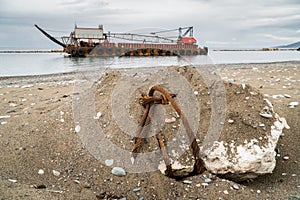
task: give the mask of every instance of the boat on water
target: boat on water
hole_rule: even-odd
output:
[[[178,29],[166,30],[154,32],[147,34],[125,33],[118,33],[104,32],[103,25],[100,25],[96,28],[80,28],[75,25],[74,31],[70,32],[70,36],[63,36],[60,41],[48,33],[37,25],[34,26],[51,40],[57,44],[63,47],[63,51],[72,57],[78,57],[99,56],[103,57],[112,56],[184,56],[207,55],[209,50],[206,46],[202,48],[197,45],[197,41],[193,35],[193,27],[179,27]],[[178,36],[175,38],[171,38],[159,35],[159,34],[178,31]],[[116,39],[122,42],[111,42],[112,39]]]

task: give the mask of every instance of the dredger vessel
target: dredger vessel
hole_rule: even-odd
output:
[[[183,56],[208,55],[208,50],[207,46],[202,48],[197,45],[197,41],[193,35],[193,27],[179,27],[178,29],[166,30],[151,32],[149,34],[129,33],[120,33],[104,32],[103,25],[100,25],[96,28],[82,28],[75,26],[74,31],[71,32],[69,36],[63,36],[60,41],[48,33],[37,25],[34,26],[51,40],[57,44],[63,47],[63,51],[72,57],[77,57],[100,56],[104,57],[109,56]],[[164,37],[166,36],[159,36],[168,32],[178,31],[176,38]],[[113,40],[117,40],[122,42],[110,42]]]

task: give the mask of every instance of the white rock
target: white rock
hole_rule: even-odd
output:
[[[99,111],[94,118],[95,119],[99,119],[102,115],[101,111],[100,113]]]
[[[249,138],[245,139],[245,143],[233,143],[229,145],[224,145],[229,141],[215,141],[211,149],[204,158],[205,165],[208,171],[214,174],[222,175],[232,180],[238,181],[242,181],[255,178],[260,175],[265,174],[272,173],[276,165],[275,155],[276,155],[275,149],[277,145],[278,140],[282,132],[286,125],[285,124],[286,121],[281,118],[275,113],[273,114],[277,116],[277,119],[271,127],[271,131],[267,133],[264,140],[260,140],[260,144],[258,144],[259,138],[251,138],[251,134],[249,134]],[[237,135],[232,137],[239,137]]]
[[[194,95],[197,96],[199,94],[198,91],[194,91]]]
[[[234,120],[230,119],[229,118],[228,123],[233,124],[234,122]]]
[[[82,128],[78,125],[76,125],[75,130],[76,133],[79,133],[81,129]]]
[[[135,160],[135,158],[133,157],[129,158],[131,159],[131,163],[134,164]]]
[[[6,115],[4,116],[0,116],[0,119],[4,119],[12,117],[10,115]]]
[[[112,159],[109,159],[105,160],[105,165],[108,166],[112,166],[114,162],[114,160]]]
[[[39,169],[38,172],[39,175],[43,175],[44,174],[44,170],[43,169]]]
[[[16,107],[18,105],[15,103],[10,103],[9,106],[12,107]]]
[[[246,84],[243,83],[242,85],[242,89],[245,89],[246,88]]]
[[[206,183],[202,183],[201,185],[205,188],[206,187],[210,184]]]
[[[60,174],[60,172],[55,170],[52,170],[54,176],[59,176]]]
[[[287,98],[291,98],[291,96],[287,94],[285,94],[283,95]]]
[[[18,181],[14,179],[9,179],[7,180],[13,183],[16,183]]]
[[[299,102],[291,102],[287,105],[290,107],[294,107],[299,105]]]
[[[285,156],[284,155],[283,160],[289,160],[289,156]]]
[[[123,168],[119,167],[114,167],[111,172],[113,174],[117,176],[125,176],[126,174],[125,170]]]
[[[192,181],[188,180],[184,180],[183,183],[188,184],[192,184]]]
[[[238,190],[240,189],[238,184],[233,184],[232,187],[233,189]]]
[[[174,117],[170,118],[166,118],[165,120],[165,123],[172,123],[176,121],[176,118]]]

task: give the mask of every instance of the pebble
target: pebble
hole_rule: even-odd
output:
[[[201,185],[205,188],[206,187],[210,184],[206,183],[202,183]]]
[[[299,200],[300,199],[300,195],[290,195],[289,198],[289,200]]]
[[[77,184],[80,184],[80,181],[76,180],[72,181]]]
[[[55,103],[59,102],[59,99],[51,99],[50,101],[51,103]]]
[[[125,176],[126,174],[125,170],[123,168],[119,167],[114,167],[111,172],[113,174],[117,176]]]
[[[101,111],[100,113],[99,111],[94,118],[95,119],[99,119],[102,115]]]
[[[4,116],[0,116],[0,119],[3,119],[10,118],[10,115],[6,115]]]
[[[294,108],[294,107],[299,105],[299,102],[290,102],[288,105],[288,107],[293,108]]]
[[[260,194],[262,192],[259,190],[257,190],[257,194]]]
[[[284,94],[284,97],[289,98],[291,98],[291,96],[287,94]]]
[[[55,170],[52,170],[54,176],[59,176],[60,174],[60,172]]]
[[[9,110],[7,110],[6,113],[12,113],[17,111],[11,109]]]
[[[9,182],[16,183],[17,181],[18,180],[12,179],[8,179]]]
[[[246,87],[246,84],[243,83],[242,85],[243,91]]]
[[[224,194],[228,194],[230,193],[226,190],[224,190],[223,192]]]
[[[91,184],[90,184],[86,182],[86,183],[83,184],[83,187],[88,189],[91,188]]]
[[[112,166],[114,162],[114,160],[112,159],[109,159],[105,160],[105,165],[108,166]]]
[[[172,123],[176,121],[176,118],[174,117],[170,118],[166,118],[165,120],[165,123]]]
[[[184,180],[183,183],[188,184],[192,184],[192,181],[188,180]]]
[[[285,156],[284,155],[283,160],[289,160],[289,156]]]
[[[139,188],[135,188],[134,187],[133,192],[139,192],[141,189],[141,187],[137,187]]]
[[[234,184],[232,185],[233,189],[238,190],[240,189],[238,185],[236,184]]]
[[[199,94],[198,91],[194,91],[194,95],[197,96]]]
[[[212,179],[208,178],[206,178],[205,177],[204,182],[209,184],[210,183],[212,182]]]
[[[2,121],[1,123],[0,121],[0,125],[4,125],[8,123],[7,121]]]
[[[15,103],[10,103],[9,106],[12,107],[16,107],[18,105]]]
[[[234,120],[230,119],[229,118],[228,123],[233,124],[234,122]]]
[[[76,133],[79,133],[81,128],[79,125],[76,125],[75,130]]]
[[[43,175],[44,174],[44,170],[43,169],[39,169],[38,172],[39,175]]]

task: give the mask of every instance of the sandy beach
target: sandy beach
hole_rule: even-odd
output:
[[[279,63],[245,64],[228,64],[215,66],[223,80],[236,84],[249,84],[270,99],[281,116],[285,117],[290,127],[280,138],[277,148],[280,152],[276,167],[272,174],[264,175],[249,181],[238,183],[217,177],[206,172],[201,175],[188,177],[189,182],[178,181],[168,178],[159,171],[140,173],[128,173],[123,178],[113,175],[109,166],[95,158],[83,145],[77,133],[73,110],[73,98],[78,94],[78,77],[83,77],[75,73],[70,73],[38,76],[16,77],[0,77],[0,159],[0,199],[82,199],[199,199],[300,199],[300,169],[299,165],[300,129],[300,105],[289,107],[290,102],[300,102],[300,62],[281,62]],[[202,185],[205,177],[212,177],[213,181],[206,186]],[[110,95],[103,85],[104,92],[100,91],[100,95]],[[137,69],[126,69],[128,73],[134,74]],[[146,74],[152,69],[141,69]],[[104,104],[111,102],[100,102]],[[101,113],[100,117],[106,113]]]

